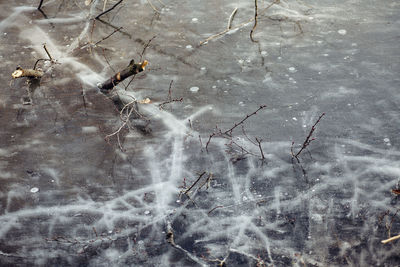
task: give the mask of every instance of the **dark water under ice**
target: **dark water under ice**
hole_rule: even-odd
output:
[[[400,262],[398,254],[399,240],[385,245],[380,241],[400,233],[399,200],[390,190],[397,188],[400,180],[400,78],[399,34],[400,3],[396,1],[348,0],[344,1],[282,0],[267,9],[271,2],[259,0],[257,25],[252,42],[249,35],[254,23],[254,1],[126,1],[101,18],[108,24],[91,20],[103,10],[104,1],[95,1],[88,7],[83,1],[45,0],[42,8],[47,18],[36,9],[39,1],[20,0],[0,2],[0,121],[0,266],[215,266],[224,262],[228,266],[397,266]],[[150,61],[146,71],[137,75],[129,86],[127,80],[112,92],[126,101],[150,98],[151,104],[138,104],[139,110],[150,122],[135,118],[131,120],[132,129],[123,128],[117,140],[116,134],[106,141],[105,137],[117,130],[123,123],[113,102],[95,86],[126,66],[131,59]],[[43,42],[57,63],[40,62],[38,66],[45,71],[39,86],[27,83],[26,78],[12,80],[11,75],[15,67],[32,68],[37,59],[46,57]],[[291,143],[295,141],[294,152],[298,151],[321,113],[325,113],[312,135],[316,138],[299,157],[300,163],[290,157]],[[225,132],[261,106],[267,106],[232,131],[232,139],[215,136],[206,148],[208,137],[218,128]],[[232,30],[199,46],[200,42],[227,28],[229,17],[236,7],[237,11],[232,22]],[[159,104],[168,100],[171,80],[171,99],[184,99],[159,108]],[[95,45],[114,31],[111,24],[121,30]],[[262,141],[263,161],[256,138]],[[166,241],[173,232],[174,246]],[[117,1],[108,0],[106,8],[113,6]]]

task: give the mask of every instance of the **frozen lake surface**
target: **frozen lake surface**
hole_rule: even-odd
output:
[[[36,9],[39,1],[18,0],[0,2],[0,120],[0,266],[372,266],[394,266],[399,264],[399,240],[382,245],[381,240],[400,234],[399,197],[391,191],[400,187],[400,56],[399,51],[400,5],[398,1],[349,0],[332,2],[327,0],[233,1],[124,0],[99,20],[93,19],[120,1],[86,1],[44,0],[41,13]],[[101,93],[97,86],[128,65],[131,60],[149,62],[146,70],[124,81],[107,94]],[[32,69],[37,59],[48,59],[43,43],[54,61],[40,60],[37,66],[45,72],[41,80],[12,79],[11,74],[17,66]],[[290,154],[299,152],[314,124],[324,114],[309,139],[315,138],[296,159]]]

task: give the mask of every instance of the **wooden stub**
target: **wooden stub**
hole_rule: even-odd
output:
[[[39,70],[29,69],[23,69],[20,67],[18,67],[12,74],[12,76],[14,79],[23,77],[36,78],[40,78],[43,76],[44,72]]]
[[[145,60],[142,62],[138,63],[134,63],[134,60],[131,60],[130,64],[123,70],[120,71],[115,74],[109,79],[104,82],[98,86],[100,90],[104,93],[107,93],[112,89],[118,84],[127,78],[140,72],[144,71],[146,66],[147,66],[148,62],[149,61]]]

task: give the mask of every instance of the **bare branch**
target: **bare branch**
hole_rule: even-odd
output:
[[[301,148],[295,155],[293,149],[294,142],[292,142],[291,152],[292,156],[292,157],[296,158],[299,163],[298,155],[299,156],[302,152],[303,150],[307,148],[310,144],[311,142],[315,140],[315,138],[312,138],[312,136],[315,130],[317,125],[325,114],[326,113],[322,113],[312,127]]]
[[[253,38],[253,34],[257,26],[258,18],[258,4],[257,0],[255,0],[255,8],[254,23],[253,27],[250,33],[250,38],[252,42],[256,42]]]
[[[244,123],[246,120],[254,115],[256,115],[258,111],[260,111],[262,109],[266,108],[266,105],[261,105],[257,110],[250,114],[246,115],[247,116],[238,123],[235,123],[233,127],[223,133],[226,134],[230,136],[232,135],[232,131],[237,127]]]
[[[97,16],[96,15],[95,19],[99,20],[101,16],[111,11],[123,1],[124,0],[121,0],[119,1],[109,9],[105,11],[104,11]]]

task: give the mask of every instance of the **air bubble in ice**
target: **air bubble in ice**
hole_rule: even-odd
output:
[[[147,210],[143,213],[146,215],[150,214],[150,211]]]
[[[35,193],[36,193],[40,190],[38,189],[40,188],[34,187],[30,189],[30,192]]]
[[[192,49],[192,45],[187,45],[186,48],[188,49]]]
[[[293,73],[297,71],[295,67],[290,67],[289,66],[288,71]]]
[[[386,143],[390,142],[390,139],[389,138],[385,138],[382,140]]]
[[[198,18],[192,18],[192,22],[198,22]]]
[[[192,92],[198,92],[199,91],[199,87],[198,87],[194,86],[196,87],[191,87],[189,90]]]
[[[337,31],[339,32],[338,33],[341,35],[346,35],[347,31],[345,29],[341,29]]]
[[[268,55],[267,51],[261,51],[261,55],[265,56]]]
[[[295,121],[297,121],[297,118],[295,117],[291,118]]]

